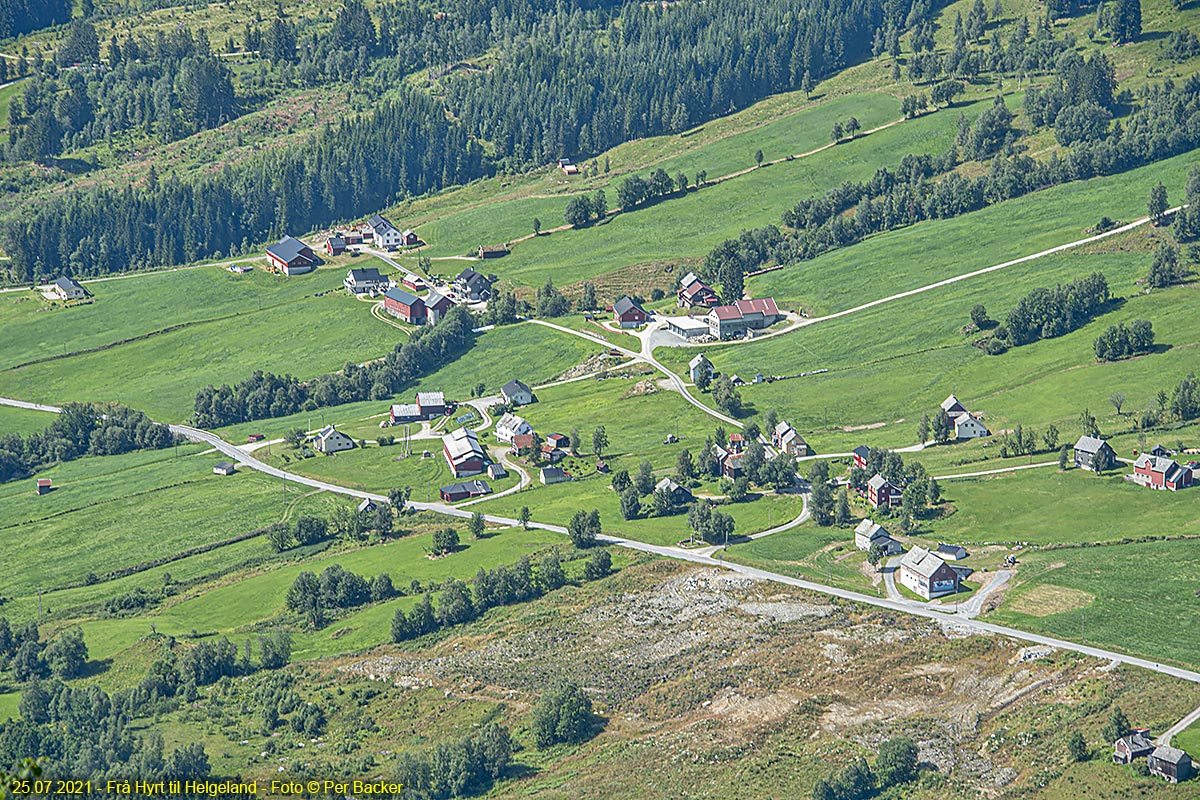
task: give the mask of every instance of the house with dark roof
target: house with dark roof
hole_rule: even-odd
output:
[[[901,583],[915,593],[927,600],[957,592],[960,580],[959,573],[938,556],[921,547],[914,547],[901,559],[899,571]]]
[[[554,466],[542,467],[539,473],[539,481],[545,485],[568,481],[570,478],[561,467]]]
[[[455,478],[479,474],[485,471],[488,460],[486,453],[480,444],[476,432],[467,428],[460,428],[443,437],[443,454],[451,471]]]
[[[881,506],[886,507],[899,506],[902,501],[902,491],[901,487],[885,478],[880,474],[876,473],[867,483],[867,499],[872,506],[877,508]]]
[[[502,395],[507,402],[515,406],[526,405],[534,402],[534,396],[531,388],[518,379],[513,379],[504,385],[501,390]]]
[[[621,328],[636,328],[646,323],[650,316],[640,305],[628,296],[623,296],[613,306],[614,319],[618,321]]]
[[[364,269],[350,269],[343,283],[348,292],[355,295],[384,291],[389,288],[391,283],[390,278],[384,275],[376,268],[366,268]]]
[[[783,319],[785,315],[779,310],[773,298],[741,299],[729,305],[717,306],[710,311],[707,317],[711,335],[715,338],[723,340],[743,335],[751,330],[764,329]]]
[[[954,394],[950,394],[941,404],[941,408],[952,419],[960,415],[968,413],[966,408],[958,399]]]
[[[852,450],[852,456],[853,466],[865,470],[867,467],[870,451],[868,447],[864,445],[860,445]]]
[[[60,276],[54,283],[51,290],[54,295],[65,301],[80,300],[88,297],[88,292],[80,283],[72,278],[65,276]]]
[[[670,478],[663,477],[655,486],[654,492],[665,492],[669,498],[672,506],[682,506],[693,502],[693,493],[687,488],[682,486]]]
[[[356,506],[358,513],[370,513],[377,510],[377,506],[375,502],[369,498],[365,498]]]
[[[339,236],[334,236],[326,240],[325,249],[328,255],[334,256],[343,254],[347,250],[345,240]]]
[[[377,214],[368,219],[368,226],[371,230],[374,246],[388,250],[393,250],[402,244],[402,234],[391,222],[381,215]]]
[[[288,276],[303,274],[313,270],[316,263],[316,256],[310,247],[302,241],[293,237],[285,235],[278,243],[270,246],[265,250],[272,266]]]
[[[1116,453],[1106,441],[1098,438],[1084,435],[1080,437],[1074,447],[1074,461],[1077,467],[1095,472],[1100,472],[1103,466],[1110,466],[1116,463]]]
[[[1160,443],[1155,445],[1147,451],[1150,456],[1168,457],[1172,455],[1171,452]]]
[[[400,245],[408,247],[415,246],[420,244],[420,238],[412,229],[406,229],[401,234],[401,238]]]
[[[1148,757],[1147,765],[1151,775],[1157,776],[1171,783],[1179,783],[1191,777],[1193,773],[1193,764],[1189,755],[1183,750],[1166,745],[1159,745]]]
[[[469,267],[460,272],[453,282],[455,288],[458,292],[472,301],[478,301],[490,298],[492,291],[492,281],[486,276]]]
[[[566,175],[573,175],[579,173],[579,169],[570,158],[560,158],[557,162],[557,167]]]
[[[1139,456],[1134,465],[1132,480],[1142,486],[1173,491],[1191,486],[1193,482],[1193,470],[1187,466],[1182,466],[1173,460],[1164,456],[1154,456],[1147,453]]]
[[[213,468],[213,473],[219,475],[226,476],[234,474],[236,471],[236,466],[233,462],[224,461],[216,464]]]
[[[508,476],[507,470],[503,464],[492,462],[487,469],[487,473],[490,478],[498,480]]]
[[[439,495],[444,502],[456,502],[490,494],[492,491],[487,481],[476,479],[471,481],[456,483],[439,488]]]
[[[399,288],[391,288],[384,293],[384,307],[386,312],[411,324],[417,325],[424,324],[426,317],[426,310],[423,300]]]
[[[1148,735],[1148,731],[1141,729],[1132,731],[1114,742],[1112,759],[1114,763],[1123,764],[1130,764],[1136,759],[1148,757],[1154,751],[1156,746]]]
[[[961,560],[968,557],[968,553],[962,546],[953,544],[943,543],[938,543],[936,553],[937,555],[945,560]]]
[[[870,551],[876,543],[883,549],[884,555],[889,556],[901,554],[904,550],[902,544],[894,538],[880,525],[869,519],[863,519],[855,529],[854,540],[856,548],[865,551]]]

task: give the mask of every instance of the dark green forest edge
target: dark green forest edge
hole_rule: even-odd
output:
[[[74,189],[3,225],[0,236],[18,283],[64,270],[85,276],[242,253],[253,243],[363,215],[395,201],[499,172],[524,169],[566,154],[590,155],[634,138],[680,131],[778,92],[798,88],[871,56],[872,35],[883,29],[895,33],[929,13],[922,3],[869,0],[794,0],[748,6],[731,0],[666,8],[635,3],[586,3],[572,10],[544,1],[455,4],[436,25],[431,10],[414,4],[383,5],[373,12],[351,2],[326,35],[308,35],[283,18],[244,32],[263,62],[258,80],[234,82],[207,37],[183,33],[100,43],[88,19],[76,19],[55,63],[44,63],[18,102],[5,158],[48,161],[69,148],[97,141],[118,141],[128,130],[141,127],[166,142],[215,125],[259,104],[283,87],[314,87],[355,80],[369,94],[388,96],[371,112],[327,126],[307,141],[272,150],[195,181],[149,179],[140,187]],[[502,63],[484,74],[447,74],[442,101],[395,84],[415,70],[443,67],[483,52],[498,39],[506,43]]]

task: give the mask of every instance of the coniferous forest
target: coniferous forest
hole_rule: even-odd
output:
[[[99,42],[90,22],[74,21],[57,61],[92,66],[31,79],[15,108],[5,159],[47,162],[70,148],[106,141],[136,127],[165,143],[229,121],[263,98],[238,87],[215,53],[238,47],[254,52],[283,84],[302,88],[356,78],[387,88],[386,98],[367,112],[328,126],[306,141],[268,150],[200,178],[150,178],[144,186],[117,188],[97,186],[66,191],[0,227],[0,236],[18,282],[63,272],[87,276],[241,253],[257,242],[363,215],[395,201],[505,170],[523,169],[566,154],[586,156],[633,138],[685,130],[777,92],[800,88],[871,55],[873,33],[885,31],[890,39],[930,11],[922,4],[876,0],[792,0],[748,6],[728,0],[666,7],[596,2],[567,7],[537,0],[496,4],[471,2],[447,11],[450,24],[413,4],[382,5],[374,14],[358,2],[349,2],[328,32],[308,35],[286,18],[246,26],[240,42],[217,43],[182,32]],[[444,80],[444,99],[398,86],[401,77],[421,68]],[[500,46],[501,58],[491,71],[452,70],[460,60]],[[485,157],[482,141],[495,149]]]

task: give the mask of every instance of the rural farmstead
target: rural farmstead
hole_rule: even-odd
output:
[[[201,794],[471,799],[1196,800],[1200,797],[1200,521],[1194,493],[1200,446],[1200,4],[1147,0],[1105,2],[810,0],[516,3],[196,3],[13,0],[0,14],[0,558],[0,795]]]

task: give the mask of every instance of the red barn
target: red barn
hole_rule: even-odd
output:
[[[889,506],[899,506],[902,501],[902,491],[900,487],[885,478],[880,474],[876,474],[867,483],[867,498],[872,507]]]
[[[649,315],[641,306],[626,295],[616,302],[613,307],[614,316],[622,328],[634,328],[644,324],[648,321]]]
[[[1156,489],[1164,489],[1173,491],[1190,486],[1193,482],[1193,474],[1190,467],[1180,465],[1172,459],[1160,456],[1154,456],[1147,453],[1140,456],[1135,463],[1133,480],[1141,485]]]
[[[309,246],[300,240],[289,236],[284,236],[280,242],[267,248],[267,255],[273,267],[290,276],[309,272],[313,270],[316,262],[316,255]]]
[[[867,466],[867,460],[869,456],[869,448],[865,446],[859,446],[852,451],[853,461],[853,466],[865,470]]]
[[[384,295],[385,310],[390,314],[412,324],[424,324],[426,317],[426,309],[422,299],[400,289],[394,288],[387,291]]]

